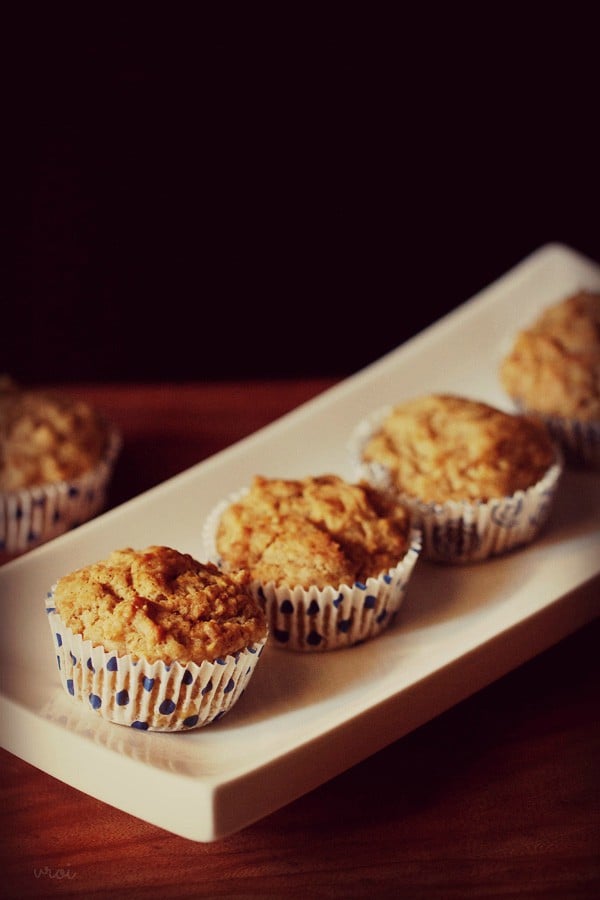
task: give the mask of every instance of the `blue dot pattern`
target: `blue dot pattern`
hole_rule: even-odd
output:
[[[163,715],[168,715],[175,711],[176,705],[172,699],[168,698],[163,700],[159,706],[159,712]]]
[[[373,578],[341,586],[335,593],[330,588],[318,589],[314,587],[308,589],[277,587],[272,584],[263,584],[257,592],[263,603],[269,621],[271,638],[275,644],[290,650],[325,651],[356,645],[377,635],[392,623],[404,597],[413,568],[421,550],[422,536],[420,530],[415,529],[411,536],[411,544],[404,559],[396,567]]]
[[[56,652],[57,665],[64,688],[71,698],[85,701],[88,709],[108,720],[141,731],[164,730],[189,730],[217,721],[237,702],[253,672],[264,647],[263,641],[231,656],[204,663],[200,666],[191,663],[186,666],[176,663],[169,665],[122,658],[91,645],[65,628],[53,604],[51,591],[46,599],[46,609]]]

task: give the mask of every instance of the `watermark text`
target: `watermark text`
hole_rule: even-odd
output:
[[[77,873],[69,868],[54,868],[47,866],[42,867],[34,867],[33,871],[35,879],[46,878],[57,880],[72,879],[77,878]]]

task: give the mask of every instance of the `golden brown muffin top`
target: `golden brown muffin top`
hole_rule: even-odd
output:
[[[571,418],[587,421],[600,420],[600,293],[582,291],[544,310],[531,327],[519,332],[511,351],[501,364],[500,376],[506,392],[525,409],[552,416]]]
[[[409,521],[407,513],[401,508],[390,509],[373,489],[366,485],[350,484],[334,474],[298,479],[271,479],[255,475],[247,494],[227,508],[221,517],[217,528],[216,548],[228,568],[249,570],[253,578],[263,583],[326,587],[361,582],[397,565],[408,549]]]
[[[363,460],[384,465],[396,490],[428,502],[444,502],[448,500],[485,500],[496,497],[508,496],[537,482],[553,463],[555,450],[549,436],[542,425],[523,416],[510,415],[484,403],[452,395],[432,395],[414,399],[393,408],[379,428],[366,442],[362,450]]]
[[[212,564],[202,564],[189,556],[169,547],[153,545],[142,551],[129,548],[114,551],[104,560],[82,568],[61,578],[54,589],[54,601],[58,614],[72,631],[118,655],[128,654],[151,661],[162,660],[166,663],[212,660],[237,652],[266,636],[266,621],[262,609],[250,592],[248,577],[243,573],[225,574]]]
[[[96,465],[106,449],[108,437],[106,425],[89,405],[51,392],[19,389],[9,382],[0,382],[0,489],[8,491],[76,478]]]

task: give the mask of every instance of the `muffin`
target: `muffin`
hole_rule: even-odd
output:
[[[5,560],[32,548],[92,518],[105,504],[106,492],[121,445],[120,436],[99,414],[86,403],[48,391],[20,389],[6,378],[0,381],[0,557]]]
[[[368,481],[408,508],[423,533],[423,557],[440,562],[462,563],[484,559],[527,543],[533,539],[547,519],[562,469],[560,454],[546,430],[540,423],[523,416],[506,413],[484,403],[454,395],[435,394],[416,398],[390,408],[380,410],[358,425],[352,437],[351,448],[358,476]]]
[[[567,461],[600,467],[600,293],[581,291],[545,309],[533,324],[518,334],[510,351],[502,361],[500,368],[500,378],[504,388],[520,410],[537,416],[543,420],[553,435],[563,446]]]
[[[249,488],[219,504],[205,523],[206,552],[229,572],[244,571],[250,574],[254,593],[264,605],[274,645],[300,651],[325,651],[351,646],[376,636],[393,621],[403,598],[420,549],[420,536],[403,507],[390,508],[384,497],[368,485],[350,484],[337,475],[310,476],[299,479],[268,478],[256,475]]]
[[[237,701],[251,677],[268,635],[264,612],[249,590],[249,579],[245,573],[226,574],[210,563],[204,564],[170,547],[153,545],[142,551],[128,548],[114,551],[105,559],[61,577],[47,595],[46,608],[63,687],[70,695],[107,720],[143,730],[170,731],[187,730],[208,724],[223,716]]]

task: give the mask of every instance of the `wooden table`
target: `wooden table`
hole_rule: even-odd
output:
[[[2,820],[0,880],[3,897],[101,897],[113,892],[116,897],[355,898],[371,897],[451,898],[595,898],[600,897],[599,830],[598,623],[594,623],[365,761],[243,831],[215,844],[200,844],[180,838],[81,794],[2,750],[1,785]],[[331,378],[302,381],[163,385],[69,385],[67,390],[105,410],[122,429],[125,441],[109,502],[118,504],[238,440],[330,386]],[[198,412],[190,426],[189,409]]]

